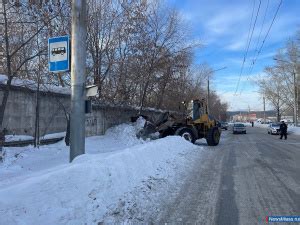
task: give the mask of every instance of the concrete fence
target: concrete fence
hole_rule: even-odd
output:
[[[3,127],[7,129],[8,134],[25,135],[34,136],[36,112],[36,91],[31,89],[16,86],[12,86],[10,92],[8,101],[5,109],[4,122]],[[39,94],[40,104],[39,117],[40,137],[48,134],[66,131],[67,123],[66,113],[70,113],[70,95],[56,92],[40,91]],[[93,103],[92,108],[92,113],[86,114],[86,136],[102,135],[109,127],[126,122],[130,122],[130,117],[138,115],[138,109],[133,107],[123,106],[119,106],[108,104]],[[156,118],[163,113],[162,111],[149,109],[144,109],[141,114]],[[0,102],[3,97],[3,92],[5,85],[0,84]]]

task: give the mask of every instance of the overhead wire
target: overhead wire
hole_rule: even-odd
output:
[[[250,76],[253,70],[254,66],[255,63],[257,58],[256,57],[258,54],[258,48],[261,36],[265,22],[266,17],[269,5],[269,1],[271,0],[268,0],[267,3],[266,8],[262,22],[261,28],[259,34],[255,49],[255,53],[256,53],[253,58],[251,63],[250,67],[246,80],[249,81]],[[244,84],[240,91],[240,95],[241,95],[243,90],[244,90],[246,84],[244,82]]]
[[[260,48],[258,52],[258,56],[260,54],[263,47],[267,38],[272,27],[274,23],[276,17],[278,13],[279,9],[282,4],[282,0],[280,0],[280,2],[277,8],[276,13],[275,13],[271,23],[267,32]]]
[[[266,9],[264,15],[260,31],[259,35],[255,49],[255,51],[258,55],[258,48],[262,32],[264,26],[267,13],[269,5],[269,1],[271,0],[268,0],[267,3]],[[256,59],[255,57],[257,56],[253,57],[253,60],[251,65],[252,65],[250,74],[252,71],[253,66],[255,63],[255,59]]]
[[[249,80],[249,78],[252,72],[256,62],[260,54],[268,36],[273,25],[276,17],[280,8],[280,7],[282,4],[282,0],[280,0],[280,2],[277,7],[276,11],[273,17],[272,21],[261,45],[259,49],[260,50],[257,50],[258,44],[257,44],[256,51],[256,55],[251,64],[249,74],[248,72],[247,80]],[[261,32],[264,24],[264,23],[268,8],[269,4],[269,0],[268,1],[267,6],[264,17],[263,22],[261,29]],[[260,40],[260,36],[259,34],[259,39],[257,40]],[[243,89],[241,89],[240,95],[241,93]],[[258,43],[260,42],[256,42]]]
[[[256,52],[259,44],[259,41],[261,36],[264,25],[265,20],[269,4],[269,0],[268,0],[267,5],[264,16],[260,30],[256,44],[255,50]],[[250,65],[250,70],[251,72],[249,72],[246,78],[246,81],[249,81],[249,77],[252,72],[253,66],[254,64],[253,65],[254,57],[253,60],[251,64]],[[244,81],[244,83],[243,86],[240,91],[240,95],[242,94],[243,90],[244,90],[246,85]]]
[[[235,96],[238,90],[241,78],[244,68],[245,63],[248,53],[249,49],[252,39],[253,35],[256,25],[257,20],[259,13],[261,4],[261,0],[260,0],[255,19],[252,30],[249,41],[247,47],[244,57],[240,73],[236,89],[235,94]],[[254,6],[253,11],[254,13],[254,10],[255,6]],[[253,14],[252,12],[252,16],[253,18]],[[251,30],[251,25],[250,28]]]
[[[253,6],[252,11],[250,24],[248,34],[247,40],[247,44],[245,45],[248,45],[249,40],[250,36],[250,33],[252,25],[253,18],[255,7],[255,0],[253,2]],[[240,80],[240,78],[243,66],[244,66],[245,60],[245,53],[244,55],[244,59],[242,65],[240,74],[239,79],[237,84],[235,94],[233,95],[236,95],[238,88]],[[245,51],[246,53],[246,49],[245,47]]]
[[[258,51],[256,49],[256,55],[252,62],[250,69],[250,71],[247,77],[247,80],[249,80],[249,78],[253,70],[255,64],[261,52],[267,38],[276,18],[281,5],[282,5],[282,0],[280,0],[280,2],[277,7],[276,11],[274,15],[271,23],[266,34]],[[268,1],[268,2],[264,18],[265,21],[265,18],[267,11],[269,3],[269,0]],[[241,89],[240,95],[241,93],[243,89]],[[264,24],[263,22],[263,24],[262,27]],[[262,30],[263,26],[261,29]],[[258,48],[258,45],[257,46]]]

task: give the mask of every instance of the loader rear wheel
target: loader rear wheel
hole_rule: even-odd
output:
[[[216,127],[211,128],[208,132],[208,134],[206,140],[208,145],[211,146],[215,146],[219,144],[220,136],[220,132],[218,128]]]
[[[169,129],[166,129],[162,131],[160,131],[159,136],[159,138],[163,138],[169,136],[174,135],[174,131],[173,130],[168,128]]]
[[[178,135],[182,137],[188,141],[192,142],[190,143],[195,143],[196,139],[196,138],[192,130],[186,127],[182,127],[182,128],[177,129],[175,133],[175,135]]]

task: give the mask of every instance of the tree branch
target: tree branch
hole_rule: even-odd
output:
[[[23,65],[27,62],[40,55],[42,54],[40,53],[43,53],[46,49],[47,51],[47,47],[43,49],[38,52],[34,55],[30,56],[32,57],[27,58],[19,65],[15,71],[15,73],[19,71]]]
[[[18,51],[26,45],[40,32],[45,26],[44,24],[40,29],[36,30],[38,31],[34,33],[35,34],[31,36],[28,40],[23,43],[12,53],[11,53],[10,57],[12,58]]]

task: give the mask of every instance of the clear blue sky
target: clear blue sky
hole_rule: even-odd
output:
[[[166,0],[168,5],[177,9],[185,20],[191,27],[194,38],[198,39],[202,42],[204,46],[195,52],[195,63],[207,63],[214,69],[218,69],[226,66],[227,69],[216,72],[211,81],[212,87],[221,96],[222,100],[229,103],[229,110],[263,110],[263,106],[262,99],[256,91],[258,90],[251,80],[255,80],[259,75],[263,75],[263,69],[267,66],[274,65],[273,57],[279,49],[284,47],[287,41],[294,36],[300,29],[300,0],[283,0],[273,25],[262,49],[251,72],[250,66],[269,28],[280,1],[281,0],[268,0],[261,0],[260,10],[257,19],[256,24],[250,44],[242,75],[241,68],[248,43],[249,29],[251,34],[260,1],[258,0]],[[254,13],[250,30],[253,7],[254,5]],[[238,86],[239,76],[240,81]],[[263,24],[264,16],[265,20]]]

